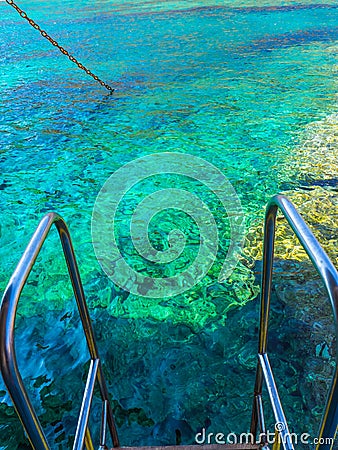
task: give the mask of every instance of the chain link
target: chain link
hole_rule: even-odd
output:
[[[74,63],[81,69],[83,70],[96,81],[98,82],[109,91],[113,93],[114,89],[103,81],[82,64],[56,41],[50,36],[49,36],[47,32],[41,29],[39,25],[32,19],[27,16],[26,12],[21,9],[13,0],[6,0],[6,2],[16,10],[22,18],[27,20],[32,27],[39,31],[42,36],[48,40],[51,44],[59,49],[61,53],[65,55]]]

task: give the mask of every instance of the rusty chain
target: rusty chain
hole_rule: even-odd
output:
[[[27,16],[26,12],[21,9],[13,0],[6,0],[6,2],[16,10],[22,18],[27,20],[32,27],[39,31],[41,35],[45,38],[53,45],[59,49],[61,53],[65,55],[74,63],[81,69],[83,70],[96,81],[97,81],[109,91],[113,93],[114,89],[103,81],[82,64],[56,41],[48,35],[48,33],[40,28],[40,26],[32,19]]]

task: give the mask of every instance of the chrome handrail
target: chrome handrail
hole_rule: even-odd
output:
[[[16,313],[21,293],[44,242],[53,224],[56,226],[61,242],[83,328],[92,363],[95,367],[102,400],[107,403],[108,415],[107,413],[108,424],[114,447],[119,447],[119,441],[112,413],[111,405],[109,401],[107,386],[105,381],[88,310],[68,227],[62,218],[55,213],[48,213],[40,222],[14,272],[4,292],[0,309],[0,366],[1,372],[17,413],[21,421],[33,448],[37,450],[45,450],[49,448],[44,432],[24,386],[22,378],[18,368],[15,352],[14,333]],[[91,439],[89,431],[86,425],[76,450],[83,448],[83,440],[89,443]],[[87,420],[87,414],[81,414],[79,423],[81,429],[81,423]]]
[[[257,367],[251,425],[251,433],[257,435],[257,428],[262,412],[257,407],[257,403],[261,402],[263,378],[268,385],[274,382],[272,371],[266,371],[268,361],[267,352],[268,326],[271,294],[276,220],[278,209],[282,212],[313,264],[323,281],[330,300],[333,312],[337,346],[335,371],[326,403],[319,431],[316,450],[330,450],[333,446],[338,427],[338,273],[332,262],[294,206],[289,199],[282,195],[277,195],[272,198],[267,207],[265,219],[261,299],[260,327],[258,355],[259,359]],[[288,441],[284,443],[287,432],[287,423],[280,402],[277,391],[269,391],[270,400],[273,406],[276,423],[280,423],[282,442],[285,449],[291,449],[293,444]],[[326,438],[331,438],[330,444]]]

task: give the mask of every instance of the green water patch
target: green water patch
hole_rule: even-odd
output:
[[[90,216],[97,193],[108,176],[123,164],[139,156],[164,151],[178,151],[200,156],[213,163],[228,177],[237,191],[248,217],[248,226],[258,216],[268,198],[283,186],[292,184],[295,178],[288,168],[296,165],[289,162],[302,130],[306,124],[324,116],[335,102],[334,55],[325,51],[325,43],[309,42],[291,38],[286,46],[286,36],[296,36],[299,29],[318,29],[323,22],[326,30],[335,20],[334,9],[309,9],[305,11],[270,11],[268,17],[256,11],[226,15],[211,14],[207,11],[196,11],[183,17],[167,16],[115,19],[111,38],[112,23],[104,19],[98,28],[96,18],[74,22],[75,36],[82,35],[83,41],[72,39],[82,56],[102,65],[102,71],[120,82],[116,97],[105,97],[96,86],[90,85],[68,65],[62,66],[60,56],[54,55],[53,50],[29,33],[25,45],[6,52],[8,70],[0,79],[4,87],[2,149],[2,211],[10,211],[2,221],[3,260],[1,285],[5,285],[15,263],[25,246],[26,229],[35,227],[39,218],[47,211],[56,210],[70,223],[85,280],[89,280],[99,270],[91,249]],[[16,20],[6,30],[12,42],[21,26]],[[64,23],[58,32],[67,38],[68,29]],[[23,233],[13,241],[13,229]],[[55,258],[47,250],[45,263]],[[214,284],[215,270],[206,284]],[[323,35],[316,33],[313,37],[321,42]],[[41,51],[46,48],[49,58]],[[101,41],[91,40],[96,35]],[[249,290],[247,300],[253,297]],[[251,276],[248,268],[247,279]]]

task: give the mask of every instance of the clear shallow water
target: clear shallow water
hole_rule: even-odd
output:
[[[256,337],[248,331],[252,312],[245,310],[241,316],[229,315],[227,310],[247,303],[258,295],[252,267],[242,261],[230,282],[217,283],[219,264],[191,291],[174,299],[160,301],[128,296],[109,282],[98,265],[91,245],[90,220],[95,198],[106,179],[121,165],[138,157],[157,152],[183,152],[204,158],[215,165],[229,178],[241,200],[249,226],[259,217],[268,198],[282,189],[299,186],[289,162],[308,125],[336,112],[336,53],[332,51],[338,38],[338,10],[334,4],[261,4],[208,2],[207,8],[196,2],[167,2],[150,3],[134,2],[127,7],[119,2],[76,2],[70,6],[58,1],[50,4],[33,1],[20,4],[57,40],[92,70],[117,89],[111,97],[46,42],[4,2],[0,3],[1,29],[1,148],[1,249],[0,282],[3,289],[40,217],[47,211],[57,210],[70,225],[86,290],[106,364],[116,375],[111,381],[123,443],[173,443],[172,428],[180,429],[184,440],[190,440],[194,431],[206,423],[223,431],[224,416],[229,429],[247,427],[250,411],[254,364],[247,359],[256,349]],[[45,249],[36,272],[25,292],[20,309],[22,326],[29,330],[18,346],[23,358],[30,343],[36,336],[46,342],[42,312],[49,310],[50,320],[65,325],[66,332],[49,334],[48,349],[65,347],[71,356],[72,325],[60,318],[73,313],[70,287],[65,284],[64,265],[51,248]],[[230,369],[224,366],[225,359],[242,368],[238,372],[247,391],[238,393],[236,380],[227,389],[227,404],[224,399],[224,376],[232,377]],[[64,379],[66,372],[55,367],[52,362],[41,366],[38,372],[28,364],[24,363],[26,375],[45,376]],[[246,315],[241,327],[241,336],[235,343],[225,323],[235,325],[235,319]],[[45,414],[52,434],[58,426],[56,412],[52,419]],[[63,386],[55,388],[55,403],[59,402]],[[72,430],[73,420],[63,420],[65,430]],[[212,200],[213,213],[219,219],[218,204]],[[75,362],[76,353],[69,362],[80,370]],[[166,180],[160,180],[159,187],[166,187]],[[234,407],[239,415],[231,420]],[[225,252],[221,250],[218,257],[221,262]],[[46,351],[36,357],[48,358]],[[189,188],[183,179],[182,187]]]

